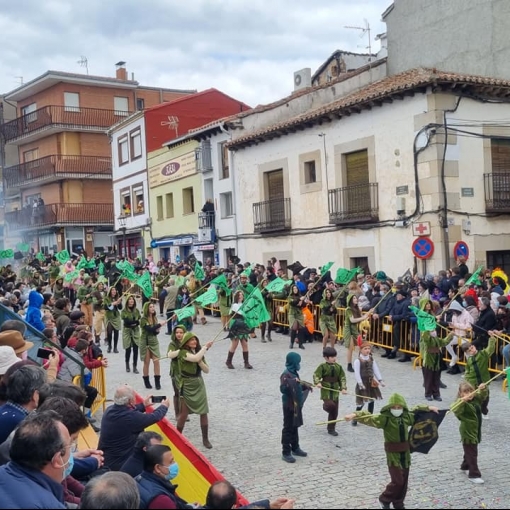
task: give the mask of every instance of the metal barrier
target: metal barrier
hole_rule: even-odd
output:
[[[95,369],[91,370],[92,378],[89,386],[95,387],[98,393],[92,405],[91,410],[91,415],[93,415],[102,407],[103,413],[106,408],[106,377],[105,370],[103,366]],[[73,379],[73,384],[83,386],[83,381],[82,376],[75,376]]]

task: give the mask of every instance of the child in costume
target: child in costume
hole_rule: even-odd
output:
[[[341,365],[337,363],[337,351],[332,347],[325,347],[323,350],[323,355],[325,362],[320,364],[315,371],[313,377],[313,381],[316,386],[321,389],[321,400],[323,400],[323,408],[328,414],[328,421],[333,421],[338,418],[339,402],[339,393],[346,394],[347,390],[346,375]],[[335,431],[336,423],[328,423],[327,428],[328,434],[336,437],[339,433]]]
[[[474,483],[479,484],[484,483],[477,463],[478,455],[478,445],[481,441],[481,421],[482,403],[488,396],[488,392],[485,384],[483,383],[478,386],[479,392],[475,392],[475,388],[468,382],[464,381],[459,384],[458,397],[455,403],[451,406],[451,410],[460,421],[459,429],[463,446],[464,454],[463,460],[460,469],[468,474],[469,480]]]
[[[389,510],[391,503],[396,510],[404,508],[404,501],[407,493],[409,473],[411,461],[409,438],[409,430],[415,423],[415,411],[431,411],[437,413],[439,408],[423,405],[409,409],[405,400],[401,395],[396,393],[390,396],[388,404],[381,409],[381,414],[373,415],[365,411],[358,411],[345,416],[346,422],[355,419],[366,425],[383,430],[384,440],[388,469],[391,480],[379,497],[380,507]]]

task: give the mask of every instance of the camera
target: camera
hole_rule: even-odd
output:
[[[152,396],[152,403],[160,403],[164,401],[168,397],[164,396]]]
[[[37,352],[37,357],[45,359],[47,359],[54,353],[51,349],[43,348],[39,348]]]

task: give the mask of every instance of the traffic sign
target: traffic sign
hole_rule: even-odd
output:
[[[434,244],[430,238],[426,237],[420,237],[415,239],[412,245],[412,251],[415,256],[420,259],[427,259],[431,258],[434,252]]]
[[[455,244],[453,251],[454,258],[457,259],[461,256],[465,257],[466,261],[469,257],[469,248],[467,244],[463,241],[460,241]]]

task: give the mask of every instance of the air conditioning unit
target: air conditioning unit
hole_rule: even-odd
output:
[[[311,87],[311,68],[304,68],[304,69],[294,72],[294,91],[300,90],[304,88]]]
[[[198,241],[201,242],[210,242],[212,238],[211,235],[211,228],[200,228],[198,232]]]

